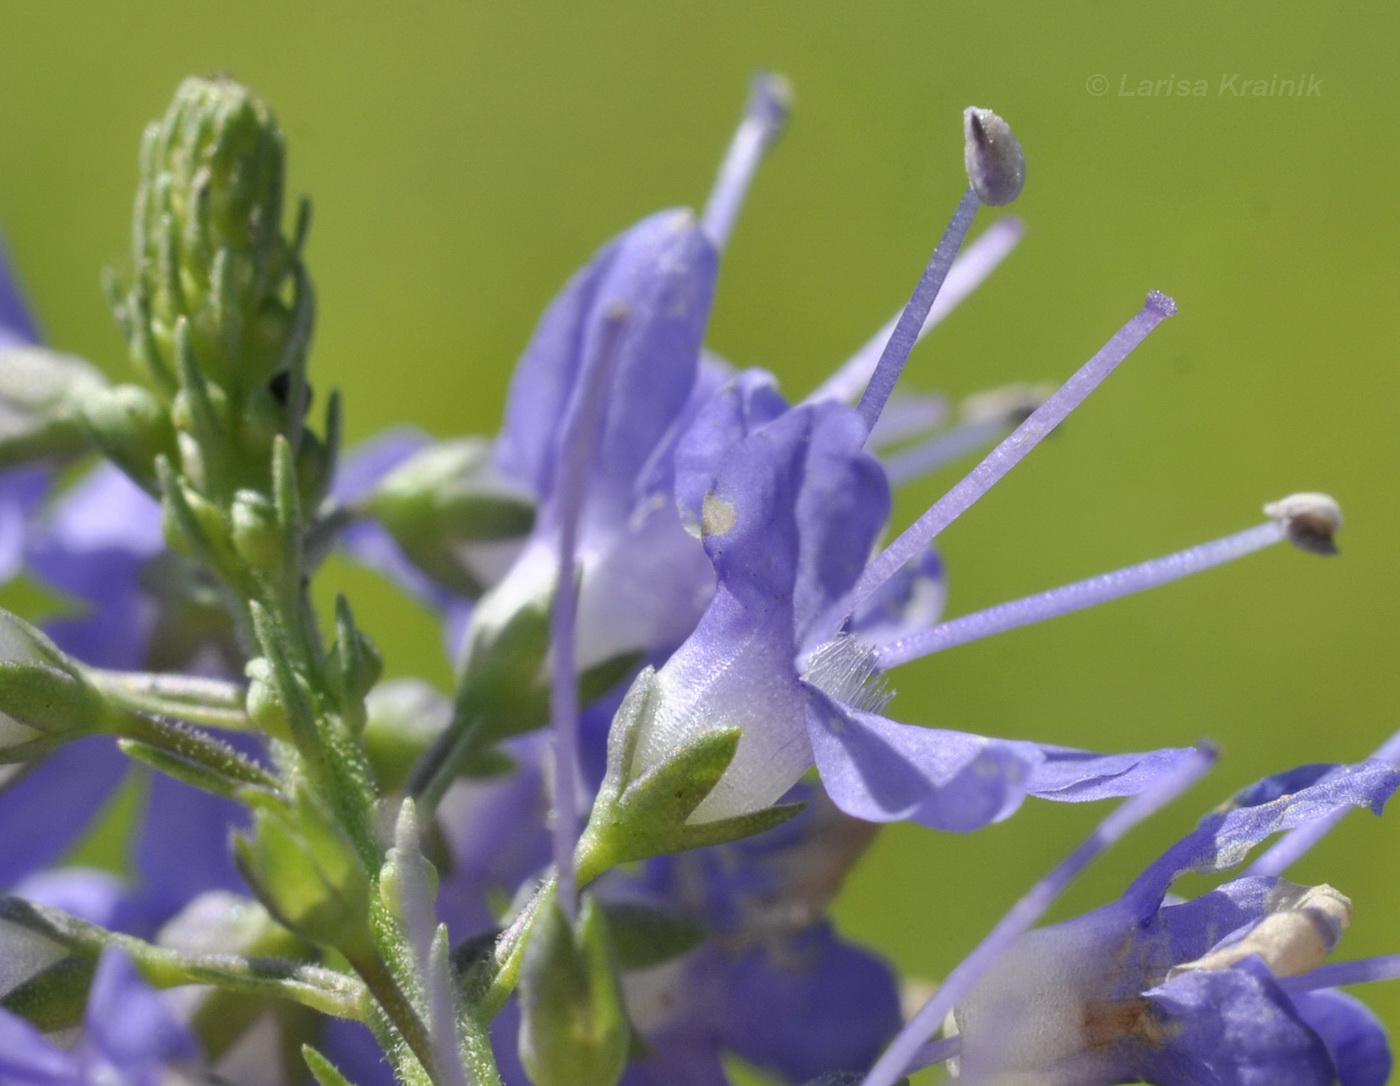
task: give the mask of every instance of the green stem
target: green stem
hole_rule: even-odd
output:
[[[94,957],[110,945],[125,951],[147,981],[159,989],[191,984],[206,984],[249,995],[286,999],[335,1017],[361,1019],[366,990],[356,979],[330,969],[282,960],[228,955],[189,954],[153,945],[133,937],[109,931],[52,908],[12,897],[0,897],[0,919],[26,928],[84,956]]]
[[[500,936],[493,951],[483,964],[468,974],[464,981],[468,988],[469,1016],[488,1022],[498,1013],[518,983],[525,949],[531,931],[542,908],[554,894],[556,881],[552,872],[538,888],[512,923]]]
[[[238,684],[184,675],[114,671],[89,668],[85,677],[110,701],[134,711],[180,719],[192,724],[241,732],[256,731],[244,708],[245,689]]]
[[[485,1020],[471,1014],[462,1014],[459,1019],[459,1026],[463,1040],[465,1064],[477,1086],[503,1086]]]
[[[408,790],[418,806],[421,817],[427,818],[435,809],[455,779],[460,768],[471,756],[482,733],[484,720],[479,714],[463,718],[454,716],[447,729],[439,735],[415,767],[409,781]]]
[[[142,714],[122,707],[111,706],[104,730],[164,751],[208,769],[231,780],[276,792],[280,791],[280,783],[274,776],[222,743],[197,731]]]
[[[430,1038],[419,1014],[379,953],[375,950],[360,954],[348,959],[383,1013],[423,1067],[432,1078],[434,1063]]]

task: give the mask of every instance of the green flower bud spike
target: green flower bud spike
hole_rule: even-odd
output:
[[[283,135],[266,104],[228,77],[190,78],[182,84],[163,120],[148,127],[143,142],[134,234],[136,277],[128,302],[130,314],[144,313],[158,353],[158,379],[176,374],[173,338],[181,316],[190,321],[193,349],[210,379],[229,389],[265,383],[287,367],[301,345],[290,341],[299,312],[310,300],[296,295],[290,304],[284,300],[289,283],[297,293],[300,236],[294,244],[282,235],[285,156]]]
[[[285,149],[282,133],[265,103],[229,77],[191,78],[180,87],[164,119],[149,126],[144,137],[134,227],[134,280],[125,295],[110,285],[114,307],[134,360],[173,404],[176,427],[181,433],[181,471],[206,495],[224,506],[240,486],[266,491],[267,462],[273,436],[282,432],[300,452],[309,394],[305,370],[314,312],[313,296],[301,255],[309,224],[309,208],[303,201],[292,236],[283,235]],[[307,471],[315,477],[329,476],[323,464],[310,464]]]

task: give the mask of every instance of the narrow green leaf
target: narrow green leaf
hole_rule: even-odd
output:
[[[303,1045],[301,1051],[308,1068],[320,1086],[355,1086],[329,1060],[316,1049],[310,1045]]]

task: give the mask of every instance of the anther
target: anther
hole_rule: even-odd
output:
[[[1327,556],[1339,553],[1333,538],[1343,522],[1338,502],[1326,494],[1306,492],[1294,494],[1264,506],[1263,513],[1284,525],[1288,540],[1301,549],[1311,553]]]
[[[1002,206],[1016,200],[1024,185],[1026,164],[1020,144],[1005,121],[993,111],[969,106],[964,112],[965,164],[970,184],[981,202],[989,206]]]

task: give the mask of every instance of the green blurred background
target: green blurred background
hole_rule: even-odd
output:
[[[771,367],[794,394],[808,390],[901,304],[962,190],[960,109],[992,106],[1012,122],[1029,156],[1029,185],[1016,207],[1030,231],[1014,257],[914,357],[907,384],[961,395],[1017,379],[1063,379],[1158,287],[1174,295],[1181,311],[1048,443],[944,536],[954,615],[1254,524],[1260,503],[1303,488],[1334,492],[1349,515],[1341,559],[1321,562],[1285,548],[1161,591],[912,664],[896,674],[897,718],[1111,750],[1219,739],[1228,757],[1213,779],[1084,877],[1055,915],[1102,903],[1203,808],[1257,775],[1305,760],[1356,759],[1400,723],[1400,684],[1392,638],[1400,610],[1395,299],[1397,295],[1397,6],[1266,2],[1165,4],[699,3],[201,3],[131,0],[120,4],[5,4],[0,221],[51,342],[122,373],[122,352],[97,285],[100,267],[124,264],[138,134],[188,72],[229,71],[271,100],[290,139],[290,190],[315,199],[310,259],[321,304],[313,373],[345,391],[352,440],[405,420],[438,434],[494,431],[509,370],[545,301],[598,244],[652,209],[702,202],[754,71],[769,66],[792,78],[799,104],[793,125],[760,177],[725,264],[710,345],[739,364]],[[853,877],[837,912],[843,927],[927,978],[947,970],[1035,877],[1103,812],[1033,803],[1014,820],[964,840],[893,828]],[[1303,881],[1330,881],[1357,902],[1343,956],[1400,950],[1400,824],[1356,816],[1293,873]],[[447,676],[433,623],[366,575],[337,566],[327,578],[353,591],[394,672]],[[1308,96],[1233,96],[1229,88],[1277,76],[1317,89]],[[908,489],[898,514],[906,522],[953,480],[944,476]],[[1127,94],[1145,81],[1206,81],[1205,95]],[[1400,984],[1365,993],[1393,1026],[1400,1026]]]

